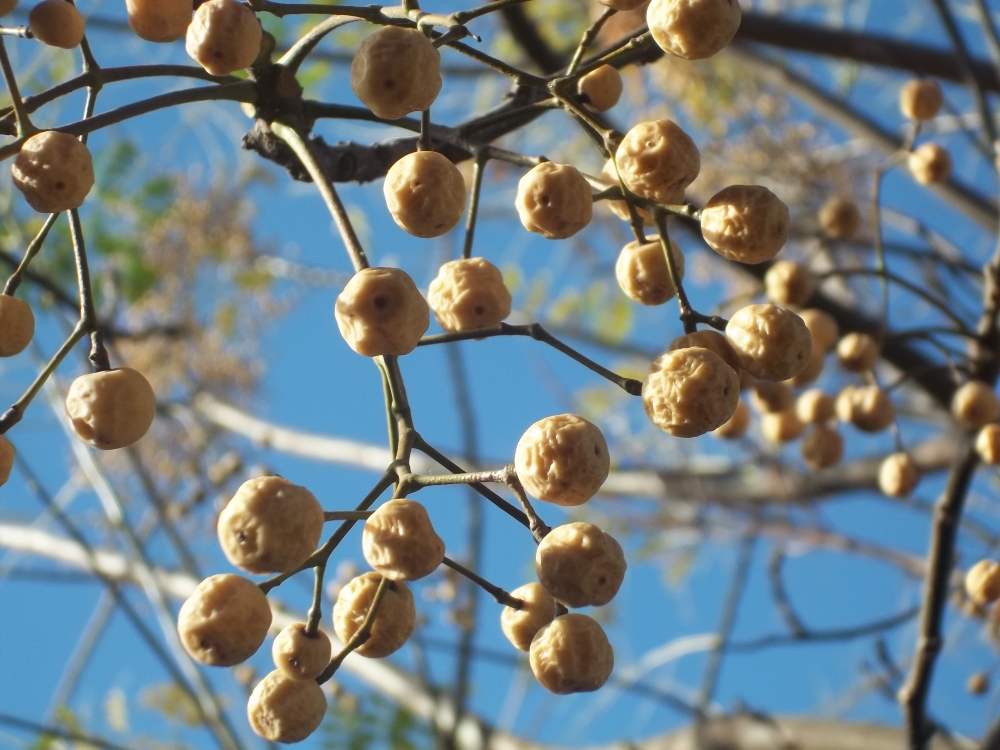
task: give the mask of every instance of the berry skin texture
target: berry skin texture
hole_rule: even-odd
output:
[[[401,118],[411,113],[428,109],[433,103],[441,90],[440,53],[420,30],[389,26],[385,26],[372,33],[357,48],[351,64],[350,85],[355,95],[378,117],[390,120]]]
[[[56,131],[43,131],[26,140],[11,167],[14,184],[34,210],[44,213],[55,213],[80,207],[93,186],[95,181],[91,155],[86,146],[73,136]],[[65,0],[53,0],[72,8]]]
[[[810,332],[813,344],[813,350],[824,354],[832,349],[837,343],[840,337],[839,326],[835,319],[824,311],[810,308],[800,311],[799,315]]]
[[[744,401],[740,399],[735,410],[731,418],[711,432],[713,435],[722,439],[736,439],[742,437],[749,426],[751,418],[750,412]]]
[[[657,45],[667,53],[690,60],[704,59],[713,56],[730,43],[741,23],[741,10],[738,0],[652,0],[647,9],[647,24]]]
[[[614,664],[613,650],[601,626],[589,616],[574,613],[561,616],[539,631],[531,643],[530,654],[530,666],[538,682],[549,691],[560,695],[583,692],[592,692],[604,685],[613,670]]]
[[[817,470],[828,468],[839,463],[843,457],[844,445],[844,439],[836,429],[820,424],[813,428],[803,439],[801,446],[801,451],[804,462],[812,469]]]
[[[593,524],[582,522],[574,522],[553,528],[543,539],[536,550],[535,567],[540,583],[554,598],[569,607],[603,606],[612,600],[620,588],[627,566],[621,546],[614,538]]]
[[[739,399],[740,386],[739,375],[716,352],[700,347],[691,347],[667,352],[654,362],[644,381],[641,394],[646,413],[652,422],[666,432],[677,437],[695,437],[716,429],[727,422],[734,415]]]
[[[724,335],[714,330],[708,329],[703,329],[690,334],[683,335],[674,339],[668,347],[668,351],[692,347],[700,347],[708,349],[716,353],[738,373],[741,371],[739,359],[726,339]],[[650,372],[656,365],[655,361],[650,367]],[[743,386],[741,381],[741,391]]]
[[[725,188],[710,199],[701,211],[701,231],[706,243],[720,255],[730,260],[746,264],[758,264],[774,258],[787,241],[789,230],[789,214],[787,206],[764,186],[733,185]]]
[[[631,217],[625,200],[606,200],[600,202],[607,205],[614,214],[624,221],[631,221]],[[603,179],[612,185],[619,186],[620,184],[613,160],[609,159],[605,163],[602,169],[601,175]],[[637,215],[646,223],[652,225],[654,221],[652,214],[646,209],[636,206]]]
[[[402,157],[388,170],[383,187],[384,196],[389,210],[396,224],[410,234],[422,238],[431,238],[444,235],[458,224],[464,212],[466,200],[465,182],[459,169],[446,157],[435,151],[419,151]]]
[[[808,390],[800,394],[795,404],[796,414],[803,423],[810,424],[823,424],[833,419],[836,415],[834,399],[822,390],[817,388]]]
[[[396,581],[417,580],[433,573],[442,562],[446,546],[434,529],[424,506],[416,501],[405,499],[392,499],[380,506],[366,521],[362,537],[362,548],[365,559],[373,568],[388,579]]]
[[[42,0],[29,12],[28,25],[35,39],[49,46],[66,49],[73,49],[82,42],[85,32],[85,21],[74,5],[64,0]]]
[[[23,300],[7,294],[0,294],[0,357],[9,357],[18,354],[24,350],[30,342],[33,336],[35,325],[34,315],[29,304]]]
[[[812,348],[812,337],[802,318],[793,312],[771,304],[757,304],[741,308],[731,318],[726,328],[726,338],[739,358],[742,368],[759,380],[778,381],[788,380],[803,370],[808,364]]]
[[[589,183],[575,167],[551,162],[544,162],[532,168],[520,179],[515,203],[521,223],[529,231],[540,234],[548,239],[565,239],[574,235],[590,223],[593,212],[592,192]]]
[[[956,420],[966,428],[977,430],[992,422],[997,421],[1000,416],[1000,402],[991,387],[982,381],[974,380],[966,383],[957,389],[952,398],[951,411]]]
[[[604,435],[597,426],[572,413],[547,417],[534,423],[522,435],[515,450],[514,463],[518,477],[527,493],[540,500],[562,506],[578,506],[588,501],[603,485],[610,470],[610,455]]]
[[[912,120],[922,121],[933,119],[939,112],[943,104],[943,93],[938,83],[932,79],[912,79],[901,87],[899,95],[899,106],[903,115]]]
[[[516,649],[527,652],[536,633],[555,619],[556,607],[555,601],[540,583],[530,583],[517,588],[510,595],[524,602],[523,607],[519,610],[504,606],[501,616],[501,626],[503,634]]]
[[[287,572],[298,568],[315,550],[323,530],[324,516],[322,507],[310,491],[279,476],[265,476],[246,481],[223,510],[218,520],[217,529],[220,545],[228,560],[234,565],[250,573],[263,574]]]
[[[86,443],[101,450],[110,450],[132,445],[144,436],[153,422],[156,406],[155,395],[147,380],[137,371],[128,367],[83,375],[74,380],[68,391],[65,404],[65,411],[77,436]]]
[[[878,432],[890,427],[895,417],[894,406],[887,393],[877,386],[857,386],[849,385],[836,397],[835,406],[837,417],[841,422],[853,424],[859,429],[865,432]]]
[[[854,202],[838,196],[833,196],[825,202],[818,213],[818,220],[820,227],[824,234],[833,239],[849,239],[855,236],[860,228],[861,218],[860,211]]]
[[[670,275],[665,255],[660,239],[656,237],[654,241],[640,244],[636,241],[630,242],[624,246],[617,260],[615,270],[619,287],[632,300],[643,305],[652,306],[663,304],[673,298],[677,294]],[[684,274],[684,257],[671,240],[669,244],[678,274],[682,281]]]
[[[4,436],[0,435],[0,487],[8,481],[13,465],[16,453],[15,448]]]
[[[257,58],[260,51],[262,36],[262,27],[250,7],[235,0],[209,0],[198,7],[190,24],[186,30],[186,53],[212,75],[224,76],[249,67]]]
[[[813,295],[816,289],[816,282],[812,275],[806,267],[793,261],[781,260],[776,262],[768,269],[764,279],[766,295],[770,301],[778,305],[797,308],[805,305]]]
[[[322,688],[314,680],[302,681],[289,679],[282,671],[276,669],[268,674],[254,689],[248,701],[247,714],[251,727],[256,734],[272,742],[295,743],[306,739],[320,726],[327,710],[327,700]]]
[[[392,654],[404,645],[414,629],[416,613],[412,593],[403,582],[391,582],[385,592],[368,640],[356,650],[357,654],[371,658],[381,658]],[[333,612],[334,631],[339,639],[346,645],[362,626],[382,578],[379,573],[369,572],[353,579],[341,590]]]
[[[234,574],[222,574],[209,577],[200,583],[193,594],[183,603],[178,616],[178,631],[185,650],[196,660],[203,664],[215,666],[233,666],[244,661],[258,651],[266,636],[272,620],[271,610],[265,595],[259,587],[247,579]]]
[[[761,414],[761,431],[765,439],[773,443],[783,443],[792,441],[798,438],[806,427],[798,418],[794,409],[789,409],[781,412]]]
[[[967,573],[965,579],[965,589],[969,596],[976,604],[983,606],[1000,599],[1000,563],[986,558],[976,563]]]
[[[951,175],[953,164],[950,154],[946,148],[936,143],[925,143],[916,149],[908,155],[907,165],[914,179],[921,185],[927,185],[946,181]]]
[[[401,270],[393,268],[367,268],[355,274],[338,297],[335,308],[335,317],[343,338],[356,353],[370,357],[382,355],[405,355],[412,351],[431,323],[429,307],[410,276]]]
[[[618,102],[623,91],[623,83],[619,71],[611,65],[604,65],[579,78],[578,84],[578,94],[587,96],[587,108],[595,112],[604,112],[613,108]]]
[[[306,623],[291,623],[276,636],[272,646],[272,658],[276,667],[289,680],[315,680],[324,670],[331,660],[332,646],[329,637],[319,629],[312,636],[305,634]]]
[[[897,498],[909,496],[919,482],[920,477],[918,468],[908,454],[900,452],[889,455],[884,459],[879,468],[878,481],[880,490],[887,496]]]
[[[869,334],[853,332],[842,337],[837,346],[837,356],[841,366],[850,371],[857,372],[864,372],[872,369],[879,359],[881,348],[877,340]]]
[[[192,19],[192,3],[188,0],[126,0],[129,26],[136,35],[145,40],[156,43],[169,43],[183,38]]]
[[[975,448],[980,457],[985,463],[993,465],[1000,464],[1000,425],[994,424],[988,424],[982,428],[977,436],[975,443]]]
[[[454,332],[493,327],[502,322],[511,312],[512,297],[504,282],[502,271],[486,260],[479,257],[449,261],[443,264],[429,287],[427,301],[438,323],[444,330]]]
[[[676,123],[665,119],[639,123],[628,132],[615,153],[616,164],[621,178],[631,192],[662,205],[676,205],[683,202],[685,190],[700,173],[700,154],[693,140]]]

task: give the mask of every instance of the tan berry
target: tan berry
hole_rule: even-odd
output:
[[[396,224],[410,234],[422,238],[433,238],[445,234],[458,224],[464,212],[466,199],[465,181],[459,169],[444,155],[433,151],[418,151],[402,157],[387,172],[383,187],[384,196],[389,210]]]
[[[558,694],[566,694],[595,691],[605,683],[613,670],[614,660],[613,650],[601,626],[590,617],[580,614],[567,614],[557,618],[538,632],[531,644],[530,651],[530,665],[533,673],[540,684],[549,691]]]
[[[798,313],[808,329],[811,335],[814,350],[823,353],[830,351],[837,343],[840,337],[840,332],[838,323],[831,315],[819,309],[809,308]]]
[[[626,186],[631,192],[662,205],[675,205],[683,202],[685,190],[698,175],[700,170],[700,154],[693,140],[674,122],[665,119],[644,122],[635,126],[626,134],[615,155],[616,164],[620,175]]]
[[[521,223],[529,231],[540,234],[548,239],[565,239],[574,235],[590,223],[593,212],[592,192],[589,183],[575,167],[551,162],[543,162],[533,168],[520,179],[515,203]]]
[[[935,143],[925,143],[909,154],[907,164],[912,175],[919,184],[925,185],[943,182],[947,180],[951,174],[953,166],[952,159],[949,152],[945,147]]]
[[[41,0],[28,14],[28,25],[34,38],[46,45],[71,50],[80,44],[85,34],[85,23],[83,17],[74,5],[64,0]]]
[[[877,363],[881,349],[880,345],[874,337],[868,334],[854,332],[846,334],[837,344],[837,356],[841,366],[850,371],[857,372],[869,371]]]
[[[362,546],[365,559],[375,570],[391,580],[397,581],[416,580],[431,574],[442,562],[445,551],[445,544],[435,531],[424,506],[416,501],[405,499],[392,499],[380,506],[366,521],[362,537]]]
[[[522,651],[528,651],[536,633],[555,618],[556,602],[540,583],[529,583],[518,588],[511,592],[512,596],[523,601],[522,609],[504,607],[501,616],[501,626],[503,634],[514,647]]]
[[[708,245],[719,254],[727,259],[747,264],[758,264],[771,259],[781,250],[788,238],[789,228],[789,215],[787,206],[769,190],[762,186],[733,185],[725,188],[710,199],[701,211],[701,227],[702,235]]]
[[[512,297],[504,282],[503,275],[499,269],[485,259],[477,257],[446,262],[440,268],[436,277],[430,284],[427,301],[439,325],[447,331],[466,331],[497,326],[510,314]]]
[[[602,606],[611,601],[621,586],[627,566],[621,546],[614,538],[593,524],[582,522],[575,522],[555,527],[543,539],[536,550],[535,567],[540,583],[554,598],[569,607]]]
[[[741,308],[731,317],[726,329],[726,338],[739,358],[742,368],[759,380],[782,381],[793,377],[804,369],[808,363],[812,347],[812,341],[809,330],[803,321],[796,313],[771,304],[757,304]]]
[[[18,4],[18,0],[0,0],[0,16],[6,15],[12,11]]]
[[[18,354],[26,348],[33,336],[35,325],[35,319],[30,306],[26,301],[8,294],[0,294],[0,357],[9,357]]]
[[[647,9],[647,24],[657,45],[667,53],[690,60],[704,59],[713,56],[730,43],[741,23],[741,10],[738,0],[652,0]]]
[[[728,421],[734,414],[739,398],[739,377],[734,369],[712,350],[699,347],[690,347],[667,352],[654,362],[643,383],[642,392],[643,405],[650,420],[667,433],[679,437],[694,437],[716,429]]]
[[[634,240],[624,246],[618,257],[615,268],[617,281],[621,289],[630,299],[644,305],[653,306],[662,304],[676,296],[676,290],[670,276],[665,254],[659,236],[654,241],[641,244]],[[669,244],[679,278],[682,280],[684,275],[684,257],[671,240]]]
[[[995,465],[1000,463],[1000,425],[996,424],[988,424],[981,429],[977,436],[975,444],[975,448],[980,457],[985,463]]]
[[[631,217],[625,200],[607,200],[601,202],[606,204],[616,216],[625,221],[631,221]],[[601,174],[603,179],[613,185],[620,186],[618,176],[612,159],[606,161]],[[653,224],[654,220],[651,213],[646,209],[636,206],[636,210],[640,218],[647,224]]]
[[[514,462],[518,477],[527,492],[541,500],[563,506],[578,506],[590,499],[602,486],[610,471],[610,456],[605,438],[597,426],[579,416],[571,414],[562,414],[544,418],[531,425],[520,438],[515,451]]]
[[[229,502],[218,518],[217,531],[220,545],[228,560],[234,565],[248,572],[258,574],[278,573],[295,570],[315,551],[324,526],[324,512],[319,502],[309,490],[278,476],[264,476],[246,481]]]
[[[974,380],[966,383],[957,389],[952,398],[951,409],[953,416],[964,426],[969,429],[979,429],[992,422],[997,421],[1000,416],[1000,403],[992,387],[982,381]]]
[[[261,48],[262,28],[254,13],[249,6],[236,0],[209,0],[198,7],[186,32],[186,53],[212,75],[224,76],[249,67],[257,58]]]
[[[909,119],[920,121],[933,119],[939,112],[943,104],[943,93],[938,83],[932,79],[913,79],[904,84],[900,89],[899,98],[899,104],[902,114]]]
[[[355,651],[360,655],[371,658],[381,658],[389,655],[401,648],[412,633],[415,625],[415,608],[412,593],[403,582],[390,582],[385,591],[368,640]],[[368,572],[351,580],[340,592],[332,614],[336,636],[346,645],[364,623],[382,578],[378,573]]]
[[[801,307],[806,304],[813,295],[817,286],[814,278],[806,267],[793,261],[781,260],[774,263],[768,270],[764,279],[767,297],[772,302],[779,305],[794,307]]]
[[[800,394],[795,404],[796,413],[801,421],[807,424],[820,424],[828,422],[836,416],[834,399],[822,390],[815,387]]]
[[[91,155],[87,147],[76,138],[68,134],[55,131],[43,131],[26,140],[14,161],[11,168],[14,183],[34,210],[44,213],[55,213],[80,207],[94,185],[95,180]],[[52,0],[71,7],[66,0]]]
[[[915,463],[909,455],[901,451],[887,456],[880,465],[878,476],[878,482],[880,490],[889,497],[906,497],[914,490],[920,479],[919,471]]]
[[[821,208],[818,215],[819,226],[827,236],[834,239],[849,239],[855,236],[860,228],[861,218],[860,211],[854,202],[838,196],[834,196],[828,199]]]
[[[819,424],[812,428],[803,438],[801,449],[803,459],[808,466],[814,470],[818,470],[831,467],[839,463],[843,457],[844,441],[839,432],[834,428]]]
[[[327,711],[327,700],[322,688],[313,680],[300,681],[291,679],[280,670],[273,670],[254,689],[248,701],[247,714],[249,722],[254,732],[263,738],[272,742],[295,743],[304,740],[319,728]]]
[[[965,589],[971,599],[977,604],[982,606],[1000,599],[1000,563],[989,559],[983,559],[970,568],[965,577]]]
[[[265,595],[259,587],[247,579],[235,574],[221,574],[212,576],[202,581],[180,609],[178,617],[178,631],[182,645],[194,659],[204,664],[216,666],[233,666],[244,661],[258,651],[266,636],[272,620],[271,610]]]
[[[431,323],[429,307],[410,276],[398,268],[366,268],[355,274],[338,297],[335,308],[335,317],[342,336],[352,349],[363,356],[404,355],[412,351]]]
[[[288,625],[275,638],[272,648],[272,658],[276,667],[290,680],[313,680],[321,674],[330,662],[332,653],[332,647],[329,637],[322,631],[317,629],[312,635],[306,633],[306,623],[299,622]]]
[[[358,47],[351,64],[350,83],[354,94],[378,117],[391,120],[403,117],[411,113],[426,110],[432,105],[441,90],[440,53],[420,30],[385,25],[367,37]]]
[[[146,41],[161,43],[173,42],[184,37],[192,18],[192,3],[188,0],[125,0],[129,25],[135,34]]]
[[[825,357],[824,353],[813,348],[810,354],[809,360],[805,368],[793,377],[785,381],[789,386],[796,387],[801,387],[809,385],[815,382],[823,372],[825,365]]]
[[[887,393],[877,386],[852,386],[845,387],[836,398],[835,407],[838,419],[845,423],[850,422],[864,432],[878,432],[887,428],[891,425],[895,417],[894,407]]]
[[[989,675],[981,671],[971,674],[966,684],[966,688],[969,693],[977,696],[982,695],[989,691],[990,685]]]
[[[65,411],[77,436],[90,445],[103,451],[132,445],[144,436],[153,422],[156,406],[155,395],[147,380],[138,371],[128,368],[112,370],[83,375],[74,380],[68,391],[65,404]]]
[[[604,112],[614,107],[618,102],[623,91],[623,84],[621,75],[617,69],[610,65],[603,65],[578,79],[578,94],[586,97],[586,105],[588,109],[597,112]]]
[[[14,447],[6,437],[0,435],[0,487],[8,481],[14,463],[16,452]]]
[[[805,425],[799,420],[794,409],[790,409],[775,413],[765,413],[761,415],[761,431],[765,439],[773,443],[781,443],[793,441],[799,437],[805,429]]]
[[[754,384],[750,395],[751,401],[758,411],[764,413],[776,413],[788,410],[794,403],[794,398],[788,386],[779,382],[759,381]]]
[[[749,409],[741,399],[737,404],[735,411],[730,419],[711,432],[715,436],[724,439],[736,439],[742,437],[745,433],[750,423],[751,417]]]

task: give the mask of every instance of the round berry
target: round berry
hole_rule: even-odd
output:
[[[511,312],[512,295],[505,285],[502,272],[487,260],[477,257],[446,262],[440,268],[436,277],[430,284],[427,301],[439,325],[446,331],[463,331],[494,327],[504,320]]]
[[[824,354],[832,349],[837,343],[840,336],[839,324],[830,314],[818,309],[811,308],[802,310],[798,313],[811,335],[813,346],[813,350]]]
[[[793,261],[781,260],[776,262],[768,269],[764,279],[767,297],[772,302],[779,305],[793,307],[801,307],[806,304],[813,295],[817,287],[815,279],[806,267]]]
[[[370,638],[358,648],[355,653],[370,658],[381,658],[392,654],[404,645],[414,629],[416,613],[412,594],[406,584],[396,581],[388,584],[372,627]],[[368,572],[351,580],[340,592],[332,614],[336,636],[346,645],[364,623],[382,578],[378,573]]]
[[[738,374],[715,352],[700,346],[668,351],[654,362],[643,383],[642,398],[646,413],[652,422],[669,434],[679,437],[694,437],[713,430],[727,422],[734,414],[739,398],[740,387]]]
[[[323,530],[324,514],[322,507],[310,491],[279,476],[265,476],[245,481],[219,516],[217,528],[220,545],[228,560],[234,565],[248,572],[258,574],[278,573],[296,570],[315,550]]]
[[[504,635],[516,649],[527,652],[536,633],[555,618],[556,608],[555,600],[540,583],[529,583],[511,591],[511,595],[524,603],[520,610],[505,606],[501,615],[501,627]]]
[[[185,650],[196,660],[204,664],[216,666],[233,666],[244,661],[257,652],[264,640],[271,625],[272,615],[266,596],[259,587],[247,579],[233,574],[220,574],[204,579],[181,607],[178,617],[178,631]]]
[[[1000,563],[989,559],[982,559],[968,570],[965,579],[965,588],[968,595],[976,604],[983,606],[1000,599]]]
[[[136,35],[147,41],[159,43],[169,43],[183,38],[192,19],[192,2],[188,0],[126,0],[126,5],[129,26]]]
[[[972,380],[959,387],[953,395],[951,403],[951,410],[954,417],[966,428],[977,430],[992,422],[1000,420],[1000,403],[992,387],[982,381]]]
[[[935,143],[925,143],[909,154],[907,164],[911,174],[918,183],[924,185],[939,183],[946,181],[951,175],[953,165],[951,155],[945,147]]]
[[[975,448],[980,457],[985,463],[993,465],[1000,464],[1000,425],[996,424],[988,424],[981,429],[978,434],[975,443]]]
[[[762,186],[733,185],[725,188],[710,199],[702,209],[700,218],[702,235],[708,245],[720,255],[730,260],[747,264],[757,264],[772,259],[782,248],[788,239],[789,227],[789,214],[787,206],[769,190]]]
[[[794,398],[788,386],[781,382],[759,381],[752,386],[750,397],[753,404],[760,413],[777,413],[785,411],[793,406]]]
[[[837,356],[841,366],[850,371],[861,372],[871,370],[877,362],[880,355],[881,347],[877,340],[872,335],[856,332],[852,332],[842,337],[837,346]]]
[[[631,217],[626,200],[607,200],[601,202],[607,205],[616,216],[625,221],[631,221]],[[619,180],[613,160],[609,159],[604,164],[601,174],[603,179],[609,183],[616,186],[620,186]],[[636,211],[639,217],[646,223],[652,225],[654,221],[652,214],[646,209],[636,205]]]
[[[781,443],[793,441],[799,437],[805,429],[805,425],[799,420],[794,409],[788,409],[784,411],[772,413],[765,413],[761,415],[761,431],[765,439],[773,443]]]
[[[6,15],[12,11],[18,4],[18,0],[0,0],[0,16]]]
[[[836,414],[834,399],[819,388],[804,391],[797,399],[795,405],[796,412],[800,420],[807,424],[823,424],[834,418]]]
[[[515,203],[521,223],[529,231],[540,234],[548,239],[565,239],[572,236],[588,225],[592,219],[593,205],[592,193],[589,183],[575,167],[551,162],[543,162],[530,170],[520,179]]]
[[[30,342],[33,336],[35,325],[34,315],[29,304],[23,300],[8,294],[0,294],[0,357],[9,357],[18,354],[24,350]]]
[[[22,146],[11,167],[14,184],[34,210],[44,213],[56,213],[80,207],[95,183],[91,154],[85,145],[72,135],[55,131],[43,131],[27,139]],[[52,0],[63,5],[72,6],[64,0]]]
[[[621,546],[614,538],[593,524],[582,522],[575,522],[555,527],[543,538],[536,551],[535,566],[540,583],[554,598],[569,607],[602,606],[611,601],[621,586],[627,566]]]
[[[686,334],[674,339],[668,347],[668,351],[692,347],[699,347],[711,350],[717,354],[739,374],[741,370],[739,359],[724,336],[717,331],[709,329],[703,329],[690,334]],[[745,389],[741,381],[741,390]]]
[[[844,449],[844,439],[837,430],[824,424],[818,424],[809,431],[802,440],[801,451],[803,459],[812,470],[826,469],[837,464],[842,460]]]
[[[845,240],[852,238],[857,234],[860,227],[861,219],[860,211],[854,202],[838,196],[833,196],[824,203],[819,212],[818,217],[820,228],[829,238]]]
[[[0,435],[0,487],[8,481],[14,463],[16,452],[14,447],[6,437]]]
[[[295,743],[306,739],[321,725],[327,710],[327,700],[322,688],[313,680],[302,681],[290,679],[280,670],[273,670],[254,689],[248,701],[247,713],[249,722],[254,732],[261,737],[272,742]]]
[[[378,508],[367,520],[364,526],[362,541],[363,554],[367,562],[377,571],[391,580],[398,581],[417,580],[433,573],[442,562],[445,551],[445,544],[435,531],[425,507],[419,502],[403,498],[389,500]]]
[[[647,24],[656,44],[667,53],[690,60],[704,59],[713,56],[730,43],[741,23],[741,10],[738,0],[652,0],[647,9]]]
[[[391,166],[385,177],[383,191],[387,206],[396,224],[410,234],[422,238],[431,238],[444,235],[458,224],[464,212],[466,199],[465,181],[459,169],[446,157],[435,151],[419,151],[404,156]]]
[[[750,423],[751,417],[749,409],[741,399],[737,404],[735,411],[730,419],[711,432],[714,436],[724,439],[736,439],[742,437],[745,433]]]
[[[74,431],[81,440],[96,448],[103,450],[115,449],[131,445],[143,437],[153,422],[156,406],[155,396],[148,382],[142,374],[130,367],[82,375],[74,380],[67,393],[65,409]]]
[[[355,95],[378,117],[390,120],[401,118],[411,113],[428,109],[433,103],[441,90],[440,53],[420,30],[389,26],[384,26],[375,31],[358,46],[351,63],[350,84]]]
[[[619,146],[615,155],[616,164],[622,180],[631,192],[662,205],[675,205],[683,202],[685,190],[698,175],[700,170],[700,154],[693,140],[674,122],[665,119],[640,123],[629,131]]]
[[[208,0],[198,7],[186,31],[186,53],[212,75],[224,76],[249,67],[259,56],[262,38],[262,28],[251,7],[236,0]]]
[[[588,109],[597,112],[604,112],[613,108],[618,102],[623,91],[623,84],[621,75],[617,69],[610,65],[603,65],[579,78],[577,90],[579,94],[586,97],[586,105]]]
[[[782,381],[793,377],[804,369],[808,363],[812,347],[812,337],[802,318],[793,312],[770,304],[757,304],[741,308],[731,318],[726,328],[726,338],[739,358],[742,368],[759,380]]]
[[[519,439],[515,452],[514,462],[517,474],[525,490],[535,498],[561,506],[578,506],[589,500],[602,486],[610,470],[610,456],[605,438],[597,426],[579,416],[571,414],[561,414],[544,418],[531,425]]]
[[[533,673],[540,684],[549,691],[558,694],[566,694],[596,691],[607,681],[614,667],[614,657],[612,648],[601,626],[590,617],[580,614],[567,614],[557,618],[540,630],[532,641],[530,649],[530,665]]]
[[[670,275],[664,251],[660,239],[656,237],[654,241],[639,244],[636,240],[625,245],[618,257],[615,268],[617,280],[620,288],[630,299],[643,305],[652,306],[663,304],[673,298],[677,293]],[[671,240],[669,244],[679,278],[683,280],[684,270],[684,257]]]
[[[878,476],[878,482],[880,490],[889,497],[906,497],[914,490],[919,481],[919,469],[907,453],[899,452],[890,455],[884,459],[880,465]]]
[[[275,638],[272,648],[272,658],[276,667],[281,671],[286,678],[293,680],[315,680],[324,670],[331,660],[332,646],[329,637],[322,631],[317,629],[312,635],[306,633],[306,623],[298,622],[287,626]]]
[[[845,423],[850,422],[863,432],[878,432],[889,427],[895,418],[894,406],[887,393],[875,385],[865,386],[852,386],[845,387],[837,397],[835,407],[838,419]]]
[[[943,94],[939,84],[934,79],[913,79],[904,84],[900,89],[899,98],[899,104],[902,114],[907,118],[918,121],[932,120],[939,112],[943,104]]]
[[[355,274],[338,297],[335,308],[335,316],[342,336],[352,349],[363,356],[404,355],[412,351],[431,323],[429,307],[410,276],[402,270],[393,268],[367,268]]]
[[[791,378],[784,382],[793,387],[802,387],[814,383],[823,372],[825,365],[825,354],[813,348],[810,354],[808,362],[805,368]]]
[[[83,17],[73,4],[64,0],[41,0],[28,14],[28,26],[34,38],[46,45],[71,50],[80,44],[85,34],[85,23]]]

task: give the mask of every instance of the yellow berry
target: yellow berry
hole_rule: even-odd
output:
[[[322,631],[317,629],[312,635],[306,633],[306,623],[298,622],[287,626],[276,636],[272,646],[272,658],[276,667],[281,671],[286,678],[293,680],[313,680],[321,674],[330,662],[332,653],[332,647],[329,637]]]
[[[953,167],[953,163],[949,152],[945,147],[935,143],[925,143],[909,154],[907,164],[912,175],[919,184],[925,185],[938,183],[946,181],[950,177]]]
[[[808,466],[814,470],[818,470],[831,467],[839,463],[843,456],[844,446],[844,439],[836,429],[822,424],[818,424],[806,434],[802,441],[801,450],[803,459]]]
[[[914,490],[919,481],[919,469],[907,453],[899,452],[890,455],[883,460],[879,468],[878,481],[880,490],[889,497],[906,497]]]
[[[579,78],[577,90],[579,94],[586,97],[586,105],[588,109],[597,112],[604,112],[614,107],[618,102],[623,91],[623,84],[621,75],[617,69],[610,65],[603,65]]]
[[[834,196],[827,200],[820,209],[818,216],[819,225],[825,234],[834,239],[849,239],[855,236],[860,228],[861,216],[857,206],[854,202],[838,196]]]
[[[768,270],[764,278],[767,298],[772,302],[779,305],[791,307],[801,307],[806,304],[813,295],[817,286],[815,279],[806,267],[793,261],[781,260],[774,263]]]
[[[939,112],[943,104],[943,94],[939,84],[934,79],[912,79],[901,87],[899,95],[899,104],[902,114],[906,117],[913,120],[922,121],[933,119]]]
[[[992,387],[982,381],[973,380],[964,384],[957,389],[952,398],[951,407],[952,414],[960,424],[969,429],[977,430],[992,422],[997,421],[1000,416],[1000,403]]]

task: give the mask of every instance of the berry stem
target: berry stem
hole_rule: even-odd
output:
[[[316,682],[321,685],[330,679],[350,653],[363,645],[370,637],[373,626],[385,594],[391,584],[388,578],[383,577],[380,582],[365,618],[360,628],[355,633],[344,647],[331,661],[325,670],[316,678]]]
[[[28,245],[22,260],[5,284],[3,294],[12,295],[16,292],[28,267],[33,259],[41,249],[48,234],[60,214],[55,213],[47,216],[38,232]]]
[[[106,349],[103,342],[103,333],[97,329],[97,318],[84,236],[78,210],[73,208],[69,213],[71,236],[78,280],[80,311],[80,326],[83,331],[91,334],[92,344],[89,358],[96,373],[111,369]]]
[[[608,19],[609,19],[618,12],[613,8],[607,8],[598,19],[593,22],[589,28],[585,31],[570,63],[566,71],[566,77],[573,76],[582,61],[583,56],[594,40]]]
[[[488,158],[482,150],[475,157],[473,168],[473,182],[470,193],[469,208],[466,225],[466,232],[463,247],[462,258],[467,259],[471,258],[474,236],[478,215],[483,175]]]
[[[523,608],[524,604],[523,600],[514,597],[508,592],[502,588],[490,582],[459,563],[446,556],[443,559],[443,564],[459,573],[482,588],[493,597],[498,603],[514,609],[519,610]]]
[[[10,95],[13,108],[17,121],[17,135],[19,139],[29,137],[38,131],[31,122],[20,94],[12,66],[4,44],[2,35],[0,35],[0,67]]]
[[[325,560],[323,563],[314,567],[314,581],[311,606],[308,611],[306,625],[304,631],[305,635],[311,637],[315,636],[322,618],[323,583],[326,566]]]
[[[529,529],[538,544],[552,529],[538,516],[531,504],[516,472],[514,464],[506,464],[506,484],[517,497],[529,521]]]

